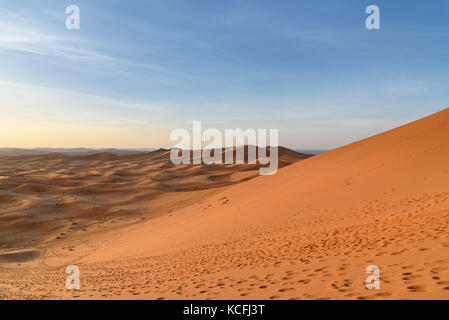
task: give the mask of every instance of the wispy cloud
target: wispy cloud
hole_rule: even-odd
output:
[[[56,58],[78,61],[91,62],[107,66],[109,72],[114,72],[120,75],[131,75],[148,76],[162,83],[171,84],[175,82],[174,78],[193,79],[193,76],[151,61],[139,61],[110,53],[116,49],[111,43],[106,43],[83,36],[79,36],[73,32],[68,33],[61,21],[61,15],[53,11],[43,11],[39,13],[39,17],[48,16],[48,23],[42,18],[37,20],[27,12],[13,12],[0,9],[0,51],[4,50]],[[54,20],[60,24],[59,32],[55,30]],[[133,28],[143,28],[140,23],[134,22]],[[159,31],[161,37],[166,34]],[[126,21],[119,20],[119,24]]]
[[[85,121],[96,123],[103,123],[109,119],[113,119],[115,125],[130,124],[140,124],[145,123],[145,118],[152,117],[165,113],[167,109],[165,106],[118,98],[106,97],[78,91],[52,88],[32,84],[11,82],[0,80],[0,91],[2,98],[1,110],[3,109],[5,116],[1,119],[7,122],[13,122],[21,118],[21,116],[30,113],[44,118],[71,121],[81,117]]]
[[[12,50],[27,53],[56,57],[61,57],[73,60],[85,59],[98,60],[113,60],[113,58],[105,54],[95,50],[85,48],[86,43],[93,42],[89,40],[77,37],[69,37],[63,36],[55,32],[49,32],[48,29],[52,26],[45,26],[38,22],[34,21],[32,17],[22,13],[17,13],[13,14],[7,11],[0,11],[0,49]],[[80,44],[84,44],[82,49]]]

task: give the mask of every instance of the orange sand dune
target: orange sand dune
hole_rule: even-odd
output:
[[[79,156],[55,154],[28,156],[0,157],[0,253],[32,247],[52,246],[55,240],[67,239],[80,233],[86,238],[86,233],[102,230],[112,227],[118,228],[169,213],[215,194],[225,187],[257,177],[260,164],[222,165],[207,166],[195,165],[174,166],[170,160],[170,151],[162,149],[147,153],[127,154],[118,155],[107,152]],[[309,157],[281,147],[279,153],[281,158],[280,168]]]
[[[21,264],[0,264],[0,298],[86,298],[161,299],[406,299],[449,299],[449,108],[441,112],[407,125],[285,167],[273,176],[262,176],[233,186],[193,204],[149,221],[72,237],[42,249],[39,259]],[[76,263],[81,273],[81,291],[65,290],[65,266]],[[371,264],[380,268],[380,290],[366,290],[364,283],[367,276],[365,270]]]

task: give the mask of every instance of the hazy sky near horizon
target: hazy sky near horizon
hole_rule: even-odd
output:
[[[15,1],[0,0],[0,147],[170,147],[169,135],[172,130],[181,127],[191,130],[192,120],[201,120],[205,128],[278,128],[280,144],[292,148],[329,149],[375,134],[449,107],[449,2],[445,0],[422,1],[348,0],[296,1],[226,0],[217,1],[205,0],[94,1],[80,0]],[[80,6],[81,30],[66,30],[66,7],[73,4]],[[380,8],[381,30],[367,30],[365,8],[372,3]]]

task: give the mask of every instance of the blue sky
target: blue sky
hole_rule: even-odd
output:
[[[424,1],[336,0],[310,1],[212,0],[104,1],[12,1],[0,0],[0,147],[145,147],[172,146],[168,135],[177,127],[191,128],[192,120],[201,120],[204,127],[225,128],[279,128],[280,144],[293,148],[326,149],[339,146],[403,124],[447,107],[449,99],[449,2],[445,0]],[[365,9],[370,3],[380,7],[381,30],[366,30],[365,25]],[[65,8],[72,4],[80,6],[81,30],[68,30],[65,26]]]

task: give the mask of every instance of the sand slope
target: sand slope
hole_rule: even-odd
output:
[[[116,230],[95,233],[43,250],[39,262],[0,269],[0,296],[26,298],[80,298],[217,299],[346,299],[449,298],[449,108],[429,117],[373,137],[297,163],[282,169],[275,176],[262,176],[231,187],[200,202],[150,221]],[[74,262],[81,268],[82,286],[81,291],[69,292],[64,289],[65,280],[64,267]],[[381,290],[365,290],[365,268],[369,265],[378,265],[381,275]]]
[[[161,149],[147,153],[125,154],[114,154],[107,152],[78,156],[59,154],[13,157],[0,157],[0,251],[47,245],[52,245],[54,241],[69,238],[78,233],[94,232],[112,227],[122,227],[127,224],[139,222],[169,213],[215,194],[223,188],[257,177],[260,164],[222,165],[207,166],[191,165],[174,166],[170,160],[169,151]],[[280,168],[309,157],[285,148],[280,148]]]

